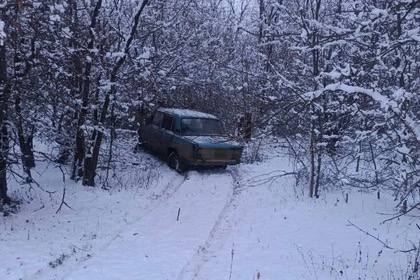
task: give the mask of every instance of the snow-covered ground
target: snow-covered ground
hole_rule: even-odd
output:
[[[305,186],[296,185],[292,177],[279,175],[292,170],[291,165],[281,149],[271,148],[262,162],[231,167],[226,170],[190,171],[183,177],[167,168],[165,164],[147,154],[139,153],[136,157],[139,164],[127,163],[119,178],[112,178],[117,184],[106,190],[99,188],[87,188],[73,182],[53,164],[40,161],[33,175],[45,192],[33,185],[33,189],[12,182],[11,190],[13,197],[31,201],[22,203],[19,213],[0,218],[0,279],[126,279],[146,280],[238,279],[405,279],[407,255],[386,248],[378,241],[349,224],[352,223],[395,248],[402,249],[411,248],[410,240],[415,240],[415,231],[411,231],[413,221],[408,217],[386,223],[380,223],[394,212],[394,201],[384,193],[379,201],[375,193],[349,192],[349,202],[345,203],[343,191],[330,191],[317,200],[310,199],[304,194]],[[64,205],[57,214],[65,187],[65,201],[71,208]]]

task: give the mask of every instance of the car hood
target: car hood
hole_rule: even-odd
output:
[[[183,136],[187,139],[197,144],[201,147],[210,148],[218,148],[216,147],[225,148],[240,148],[242,147],[238,142],[230,140],[230,139],[224,136]]]

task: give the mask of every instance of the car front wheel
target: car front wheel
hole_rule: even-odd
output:
[[[169,167],[175,170],[180,173],[183,173],[186,169],[185,165],[184,164],[179,156],[176,152],[171,152],[168,157],[168,163]]]

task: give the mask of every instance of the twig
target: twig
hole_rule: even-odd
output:
[[[181,208],[178,208],[177,217],[177,219],[175,220],[179,221],[180,214]]]
[[[231,280],[232,276],[233,267],[234,253],[234,249],[235,243],[232,244],[231,256],[230,271],[229,276],[229,280]]]
[[[293,175],[297,175],[297,173],[295,172],[288,172],[276,170],[277,171],[270,172],[266,174],[262,174],[251,178],[247,180],[247,184],[244,186],[251,187],[256,187],[267,183],[271,183],[278,179],[282,177]],[[278,172],[281,174],[276,174],[274,173]]]
[[[50,194],[50,195],[55,193],[57,191],[50,191],[46,190],[42,187],[41,186],[37,181],[32,178],[31,177],[31,181],[27,181],[25,177],[15,171],[11,169],[10,168],[10,173],[15,177],[18,177],[23,180],[22,181],[21,184],[28,184],[32,189],[32,184],[34,184],[41,190],[46,193]],[[18,181],[16,178],[16,181]]]
[[[381,222],[383,224],[389,221],[391,221],[407,214],[412,211],[412,210],[417,209],[420,207],[420,202],[418,202],[418,203],[411,207],[406,211],[404,211],[404,212],[392,217]]]
[[[61,165],[58,165],[58,167],[60,170],[62,174],[63,183],[65,183],[65,173],[62,168]]]
[[[417,250],[417,248],[414,244],[413,247],[413,248],[406,250],[397,249],[390,246],[385,242],[377,237],[364,230],[358,226],[348,220],[347,221],[350,226],[354,227],[363,233],[373,238],[382,244],[385,248],[396,251],[396,252],[407,253]]]
[[[56,214],[61,211],[63,205],[67,206],[69,209],[74,210],[71,206],[69,206],[65,200],[66,189],[64,186],[63,190],[63,194],[62,196],[60,205],[56,212]]]

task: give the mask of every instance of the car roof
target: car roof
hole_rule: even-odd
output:
[[[217,117],[211,114],[201,112],[188,109],[170,108],[159,108],[157,111],[161,112],[180,117],[185,118],[200,118],[217,119]]]

